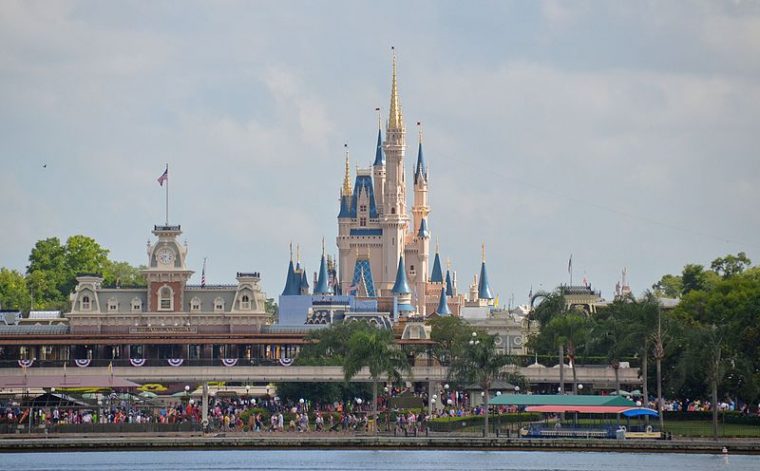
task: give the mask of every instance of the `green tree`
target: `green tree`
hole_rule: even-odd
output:
[[[676,275],[666,274],[656,283],[651,286],[656,296],[670,298],[676,298],[680,297],[683,290],[683,282],[681,276]]]
[[[719,257],[712,261],[711,265],[711,269],[725,279],[740,274],[751,265],[751,260],[746,256],[745,252],[740,252],[735,256],[730,254],[724,257]]]
[[[576,360],[579,351],[587,349],[589,337],[591,329],[591,320],[585,314],[574,311],[569,311],[562,315],[554,317],[541,329],[540,337],[543,337],[544,342],[549,342],[553,349],[563,345],[565,348],[565,354],[569,361],[573,378],[573,390],[576,394],[577,382]]]
[[[30,306],[30,295],[26,280],[22,274],[15,270],[10,270],[6,268],[0,268],[0,308],[7,310],[20,310],[25,309]]]
[[[461,385],[477,384],[483,392],[485,413],[484,418],[485,433],[488,433],[490,391],[492,384],[496,379],[509,378],[508,374],[503,371],[505,366],[513,363],[512,358],[508,355],[496,352],[495,337],[481,332],[474,332],[468,344],[452,362],[449,371],[449,380]]]
[[[443,317],[436,317],[430,322],[431,328],[431,338],[435,343],[434,347],[430,350],[431,355],[442,364],[448,364],[460,353],[463,347],[467,345],[472,329],[464,320],[459,317],[453,316],[447,316]]]
[[[142,271],[147,267],[143,266],[135,267],[126,262],[116,262],[108,260],[104,267],[104,284],[108,286],[133,287],[143,287],[148,285]]]
[[[267,298],[265,301],[265,311],[270,317],[272,323],[277,323],[279,320],[279,308],[277,303],[274,298]]]
[[[377,383],[382,378],[386,378],[390,383],[402,380],[402,372],[409,372],[411,368],[404,353],[393,344],[393,334],[391,330],[369,327],[355,330],[348,339],[347,348],[343,363],[343,370],[346,383],[360,372],[362,368],[367,367],[372,381],[372,414],[376,424],[377,418]]]

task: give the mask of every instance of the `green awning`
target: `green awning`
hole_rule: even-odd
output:
[[[620,406],[635,407],[635,403],[625,398],[618,396],[573,395],[538,395],[516,394],[505,394],[492,398],[489,402],[494,405],[540,406],[545,405],[568,406]]]

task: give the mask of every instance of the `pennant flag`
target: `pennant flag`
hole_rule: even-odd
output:
[[[77,366],[81,368],[87,367],[90,365],[91,361],[90,359],[75,359],[74,361],[76,365]]]
[[[18,362],[19,366],[23,368],[27,368],[32,366],[34,362],[34,359],[19,359]]]
[[[163,187],[164,182],[168,181],[168,164],[165,170],[165,171],[157,180],[161,187],[162,185]]]
[[[533,298],[533,295],[532,284],[530,289],[529,296],[529,300]]]
[[[134,367],[141,367],[145,365],[146,361],[146,359],[136,359],[130,358],[129,360],[131,365]]]
[[[184,360],[185,359],[180,358],[178,359],[167,359],[168,364],[173,367],[179,367],[183,364]]]
[[[568,274],[572,274],[572,254],[571,254],[569,259],[568,266]]]
[[[221,361],[224,367],[233,367],[237,365],[238,359],[236,358],[222,358]]]
[[[290,358],[281,358],[280,357],[279,362],[282,366],[287,367],[292,365],[294,360]]]

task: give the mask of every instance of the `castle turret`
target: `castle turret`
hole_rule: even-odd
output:
[[[284,289],[282,293],[283,296],[296,295],[300,294],[299,285],[299,279],[297,279],[293,261],[292,242],[290,245],[290,259],[287,273],[286,278],[286,283]]]
[[[441,263],[440,259],[438,243],[436,241],[436,251],[432,270],[430,278],[430,283],[442,283],[444,282]]]
[[[482,261],[480,274],[478,288],[478,296],[480,299],[493,300],[494,298],[490,286],[486,268],[485,253],[485,244],[483,244],[482,249]]]
[[[451,315],[451,311],[448,305],[446,293],[444,288],[442,287],[438,305],[436,309],[435,313],[440,316],[447,316]]]
[[[377,203],[381,216],[384,210],[383,201],[384,196],[386,175],[385,160],[385,156],[383,151],[382,134],[382,130],[380,113],[378,107],[378,130],[376,147],[375,158],[373,165],[373,174]]]
[[[403,255],[400,256],[394,285],[391,292],[397,297],[397,307],[399,312],[407,315],[415,311],[414,307],[411,304],[411,292],[407,278]]]
[[[323,248],[318,277],[314,290],[313,294],[318,295],[329,295],[333,293],[330,287],[325,252],[324,243],[323,239]]]

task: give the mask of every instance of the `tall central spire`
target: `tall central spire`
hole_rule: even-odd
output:
[[[392,83],[391,98],[389,116],[389,129],[403,129],[403,115],[399,101],[397,78],[397,61],[395,47],[392,47],[393,54],[392,77]]]
[[[345,152],[345,173],[342,191],[342,196],[351,196],[351,193],[350,170],[349,153],[347,144],[344,144]]]

